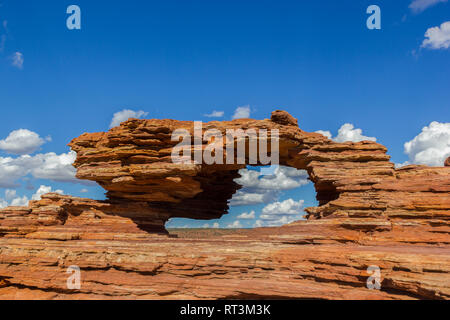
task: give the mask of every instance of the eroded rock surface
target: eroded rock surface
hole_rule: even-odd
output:
[[[69,144],[77,153],[76,165],[78,178],[96,181],[107,190],[108,201],[101,201],[49,194],[25,207],[11,207],[0,210],[0,298],[78,299],[93,298],[147,298],[151,299],[246,298],[403,299],[419,298],[450,299],[450,167],[430,167],[413,165],[395,169],[384,146],[371,141],[336,143],[317,133],[307,133],[298,128],[297,120],[283,111],[275,111],[270,120],[244,119],[203,124],[203,132],[214,129],[224,135],[227,129],[243,129],[268,130],[268,137],[257,137],[261,143],[276,137],[271,130],[278,130],[280,164],[306,170],[317,191],[318,207],[307,208],[308,220],[296,222],[283,227],[246,230],[212,230],[167,232],[163,226],[170,217],[184,217],[198,219],[216,219],[227,212],[229,200],[240,186],[233,180],[240,176],[237,171],[253,161],[247,155],[241,164],[224,164],[174,163],[171,155],[179,141],[172,141],[172,132],[182,129],[194,137],[196,133],[193,122],[169,120],[144,120],[132,119],[107,132],[84,134]],[[81,268],[82,285],[80,290],[68,290],[66,269],[73,264]],[[381,290],[369,290],[366,286],[368,266],[378,266],[381,270]],[[243,136],[231,141],[235,150],[240,139],[249,140]],[[208,150],[208,141],[203,141],[201,150]],[[230,150],[224,146],[224,159]]]

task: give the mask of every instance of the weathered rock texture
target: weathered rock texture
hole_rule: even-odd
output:
[[[298,128],[296,119],[282,111],[275,111],[270,120],[243,119],[226,122],[210,122],[203,125],[203,131],[213,129],[225,135],[227,129],[269,129],[268,138],[258,137],[263,142],[271,137],[270,130],[279,129],[280,164],[306,170],[317,191],[318,207],[308,208],[308,220],[281,227],[231,231],[176,232],[172,236],[167,234],[163,224],[171,217],[184,217],[198,219],[215,219],[228,212],[228,201],[240,186],[233,180],[239,176],[238,170],[251,162],[248,153],[242,164],[213,164],[209,165],[173,163],[171,153],[179,141],[171,141],[172,133],[181,128],[195,136],[194,123],[185,121],[132,119],[105,133],[84,134],[69,144],[78,154],[75,164],[78,178],[96,181],[107,190],[108,201],[101,201],[49,194],[25,208],[8,208],[0,210],[0,298],[53,298],[57,299],[86,298],[314,298],[341,299],[450,298],[450,167],[409,166],[395,169],[382,145],[368,141],[356,143],[336,143],[319,134],[305,132]],[[82,286],[80,290],[68,290],[66,268],[74,264],[81,268]],[[381,290],[366,289],[367,269],[371,264],[381,268]],[[203,141],[202,150],[208,151],[208,141]],[[233,149],[238,148],[232,140]]]

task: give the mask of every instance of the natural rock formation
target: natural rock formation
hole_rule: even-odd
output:
[[[308,209],[310,216],[317,218],[332,215],[351,217],[365,217],[416,216],[419,211],[422,217],[448,218],[450,206],[450,184],[448,168],[430,168],[422,166],[409,166],[396,170],[386,154],[387,148],[372,141],[337,143],[317,133],[304,132],[296,126],[298,121],[284,111],[274,111],[271,120],[255,120],[247,119],[219,122],[215,121],[205,124],[198,135],[203,136],[206,130],[216,130],[226,137],[226,130],[234,129],[279,130],[279,142],[280,164],[306,170],[315,186],[320,206]],[[237,164],[236,149],[238,143],[233,140],[227,144],[233,146],[234,164],[210,165],[173,163],[172,153],[179,140],[172,141],[172,133],[178,130],[186,130],[193,138],[196,134],[193,122],[166,120],[144,120],[132,119],[105,133],[84,134],[69,144],[78,154],[75,164],[78,178],[96,181],[108,191],[107,195],[111,201],[146,201],[151,206],[167,212],[167,217],[179,217],[215,219],[228,211],[228,201],[240,186],[232,180],[239,176],[238,171],[250,162],[248,151],[244,164]],[[202,141],[201,146],[203,153],[208,146],[208,141]],[[192,140],[191,155],[195,154],[195,146]],[[225,159],[228,155],[225,145],[223,152]],[[259,142],[267,142],[258,136]],[[241,135],[242,140],[251,139]]]
[[[445,166],[450,166],[450,157],[448,157],[445,162],[444,165]]]
[[[200,131],[194,122],[169,120],[129,120],[107,132],[84,134],[69,144],[77,154],[77,178],[95,181],[107,190],[108,201],[101,201],[49,194],[25,207],[11,207],[0,210],[0,298],[153,298],[316,298],[337,299],[450,298],[450,167],[430,167],[413,165],[395,169],[382,145],[371,141],[336,143],[317,133],[307,133],[298,128],[296,119],[283,111],[275,111],[270,120],[245,119],[205,123]],[[164,224],[170,217],[184,217],[198,219],[216,219],[227,212],[229,200],[240,186],[234,180],[247,164],[263,165],[261,158],[254,160],[247,151],[244,158],[239,157],[239,144],[244,140],[246,151],[255,142],[259,151],[271,140],[279,142],[280,164],[306,170],[315,186],[319,206],[306,209],[309,219],[278,228],[260,228],[252,230],[215,230],[166,232]],[[81,268],[82,286],[80,290],[68,290],[66,268],[75,264]],[[368,265],[381,268],[381,290],[369,290],[366,286]],[[180,141],[172,138],[176,132],[181,140],[188,137],[190,154],[178,162],[172,157]],[[225,138],[229,129],[268,131],[266,135],[238,135],[220,145],[219,134]],[[225,164],[212,163],[207,165],[193,161],[198,151],[222,158]],[[215,134],[215,138],[203,141],[199,137],[209,133]],[[268,143],[268,155],[277,151]],[[227,164],[227,157],[233,159],[233,164]]]

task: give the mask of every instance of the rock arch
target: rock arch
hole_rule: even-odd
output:
[[[350,217],[383,218],[391,216],[408,216],[417,211],[424,212],[428,210],[434,216],[448,216],[450,187],[447,168],[430,168],[415,165],[396,170],[384,146],[371,141],[336,143],[318,133],[305,132],[298,127],[297,120],[286,112],[277,110],[272,113],[271,119],[262,120],[242,119],[230,121],[214,121],[204,124],[203,131],[214,129],[225,135],[227,129],[279,130],[280,164],[306,170],[315,186],[319,207],[306,208],[310,219],[329,217]],[[249,163],[248,152],[245,164],[216,164],[210,165],[173,163],[171,156],[174,147],[180,141],[171,141],[172,133],[182,128],[194,136],[194,123],[190,121],[131,119],[106,132],[85,134],[73,140],[69,146],[78,153],[75,163],[78,178],[95,181],[108,191],[107,195],[110,203],[138,202],[147,204],[163,220],[175,217],[199,219],[215,219],[228,212],[228,201],[240,186],[232,180],[239,176],[238,171]],[[418,178],[432,184],[416,184]],[[209,141],[203,141],[203,150]]]
[[[166,232],[164,225],[169,217],[214,218],[226,213],[228,200],[239,187],[233,180],[244,165],[186,166],[172,163],[170,157],[174,142],[169,137],[176,128],[192,129],[193,122],[169,120],[129,120],[107,132],[84,134],[69,144],[77,153],[77,177],[99,182],[108,192],[108,200],[99,201],[55,194],[45,194],[40,201],[30,201],[29,207],[11,207],[0,209],[0,298],[65,299],[112,298],[185,299],[256,298],[400,299],[421,298],[450,299],[450,167],[407,166],[396,170],[382,145],[368,141],[356,143],[336,143],[319,134],[305,132],[298,128],[297,121],[285,112],[275,111],[270,120],[243,119],[225,122],[208,122],[204,129],[251,128],[279,129],[280,136],[280,163],[307,171],[316,188],[319,206],[308,208],[309,219],[284,226],[235,231],[225,236],[174,237]],[[66,268],[72,265],[78,265],[82,272],[82,288],[78,291],[68,290]],[[382,271],[381,291],[366,289],[367,269],[370,265],[379,266]]]

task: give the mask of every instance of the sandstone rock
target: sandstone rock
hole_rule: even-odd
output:
[[[277,111],[272,112],[271,119],[271,121],[284,125],[290,125],[298,127],[298,122],[295,118],[285,111],[279,110],[275,110]]]
[[[204,124],[202,133],[214,129],[225,135],[229,129],[263,129],[269,132],[268,137],[257,137],[261,143],[271,139],[271,129],[279,130],[280,164],[306,170],[316,189],[319,206],[306,209],[308,220],[295,222],[287,226],[246,230],[216,230],[166,231],[164,224],[170,218],[216,219],[227,213],[229,200],[240,187],[234,180],[239,176],[238,170],[252,161],[247,154],[244,163],[226,164],[174,163],[171,155],[179,141],[172,141],[172,132],[184,128],[193,138],[196,134],[193,121],[131,119],[107,132],[84,134],[69,143],[76,154],[77,177],[98,182],[107,191],[108,201],[99,201],[55,194],[44,195],[40,201],[31,201],[28,207],[13,207],[0,209],[0,298],[65,299],[137,299],[299,298],[350,299],[450,299],[450,167],[431,167],[412,165],[398,169],[391,163],[385,147],[372,141],[337,143],[319,134],[305,132],[297,127],[297,120],[284,111],[275,111],[270,120],[241,119],[221,122],[215,121]],[[68,290],[66,269],[73,264],[79,266],[83,275],[81,290]],[[381,290],[370,290],[366,288],[367,267],[374,265],[381,269]],[[210,141],[203,141],[201,145],[190,150],[207,150]],[[249,141],[248,137],[239,136],[232,142],[236,150],[238,141]],[[223,145],[224,158],[229,150]]]
[[[450,157],[448,157],[445,162],[444,165],[445,166],[450,166]]]
[[[383,216],[410,217],[420,213],[420,216],[448,216],[450,183],[448,168],[429,168],[421,166],[410,166],[396,170],[386,154],[387,148],[372,141],[337,143],[317,133],[307,133],[298,128],[296,119],[284,111],[277,110],[272,113],[271,120],[260,120],[242,119],[221,122],[215,121],[203,125],[203,131],[214,129],[225,135],[227,129],[250,129],[279,130],[280,164],[306,170],[315,186],[320,207],[307,209],[310,218],[319,218],[334,214],[354,216],[378,217]],[[212,219],[227,213],[229,200],[240,187],[234,180],[239,175],[238,170],[245,165],[175,164],[170,156],[177,141],[172,141],[171,133],[179,129],[185,129],[194,137],[194,122],[167,120],[144,120],[132,119],[105,133],[85,134],[73,140],[70,145],[77,153],[77,178],[96,181],[107,190],[109,199],[120,201],[129,200],[147,202],[152,206],[166,211],[167,218],[178,217]],[[202,141],[202,149],[206,148],[209,141]],[[251,163],[247,153],[245,163]],[[227,150],[225,145],[223,152],[226,156]],[[428,214],[424,210],[435,210]]]

